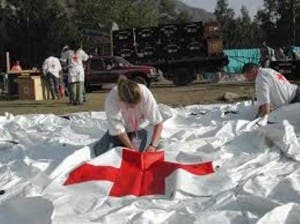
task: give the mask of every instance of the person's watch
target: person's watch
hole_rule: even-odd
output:
[[[159,147],[158,146],[158,144],[155,144],[151,142],[149,145],[155,148]]]

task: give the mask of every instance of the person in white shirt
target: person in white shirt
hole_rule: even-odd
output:
[[[284,76],[275,70],[268,68],[260,68],[257,64],[249,63],[244,65],[242,72],[248,81],[255,81],[255,91],[259,108],[258,111],[258,116],[262,117],[267,114],[271,113],[273,109],[274,110],[282,106],[293,103],[300,102],[300,90],[298,86],[290,83]]]
[[[260,48],[260,63],[262,67],[266,68],[270,67],[270,65],[271,61],[275,61],[276,60],[275,56],[275,52],[274,49],[268,46],[267,45],[265,40],[262,44],[262,46]]]
[[[78,48],[75,52],[71,50],[68,55],[68,79],[70,94],[70,100],[72,104],[77,105],[82,104],[83,102],[84,83],[85,77],[83,62],[88,61],[89,57],[85,51],[80,48]]]
[[[49,86],[52,99],[59,99],[60,97],[60,77],[62,69],[60,62],[58,58],[53,56],[51,56],[46,59],[45,60],[42,67],[44,75],[45,75],[48,85]]]
[[[157,149],[163,127],[163,120],[156,101],[150,90],[145,85],[139,84],[122,76],[121,76],[118,83],[109,93],[106,98],[105,104],[105,108],[108,124],[108,131],[95,146],[94,150],[96,156],[97,156],[117,146],[121,146],[140,151],[154,151]],[[150,124],[154,126],[151,140],[149,145],[146,148],[147,138],[147,131],[142,128],[146,126]]]

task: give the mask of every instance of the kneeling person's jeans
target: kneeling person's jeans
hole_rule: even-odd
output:
[[[290,102],[291,104],[300,102],[300,89],[298,86],[296,93],[296,94],[293,100]]]
[[[122,146],[124,146],[122,142],[119,140],[117,136],[111,136],[108,131],[107,131],[103,137],[101,138],[99,142],[97,142],[94,148],[95,155],[97,156],[106,152],[115,147]],[[141,141],[141,143],[139,149],[140,152],[144,151],[146,146],[147,140],[147,131],[144,129],[142,129],[137,132],[138,133],[138,137]],[[135,136],[135,132],[129,132],[131,133],[127,133],[131,141]]]

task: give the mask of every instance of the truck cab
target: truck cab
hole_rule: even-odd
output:
[[[117,83],[119,75],[123,75],[132,80],[145,85],[149,87],[153,81],[157,81],[160,79],[160,75],[154,67],[141,65],[134,65],[130,63],[122,57],[114,56],[93,56],[87,63],[85,69],[85,84],[88,89],[93,86],[101,86],[107,83]]]

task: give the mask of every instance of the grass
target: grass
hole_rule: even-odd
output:
[[[225,92],[231,92],[239,94],[239,100],[243,100],[250,99],[250,93],[253,89],[252,85],[246,84],[205,84],[196,82],[184,87],[176,87],[167,83],[159,84],[155,84],[151,89],[158,103],[166,104],[170,106],[175,107],[197,104],[204,104],[221,103],[225,101],[221,98]],[[0,102],[0,115],[4,115],[6,112],[14,114],[45,114],[50,113],[59,115],[78,112],[91,111],[104,111],[104,106],[105,98],[111,86],[107,86],[103,90],[94,92],[88,94],[88,100],[85,104],[78,106],[69,105],[67,97],[59,100],[38,101],[2,100]]]

